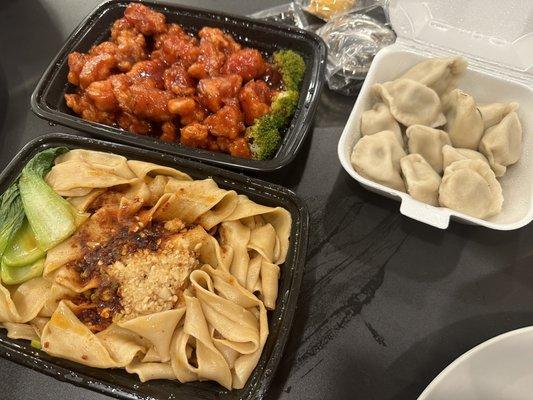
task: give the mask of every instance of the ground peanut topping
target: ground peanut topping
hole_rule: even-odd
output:
[[[155,251],[148,249],[142,249],[125,256],[107,267],[106,271],[110,278],[118,284],[118,293],[121,298],[122,311],[115,316],[114,320],[130,319],[135,317],[173,309],[182,297],[182,292],[191,271],[200,265],[194,250],[189,250],[187,240],[179,234],[170,237],[162,243],[160,247]]]

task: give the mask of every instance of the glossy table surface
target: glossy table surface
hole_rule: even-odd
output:
[[[533,225],[514,232],[499,232],[453,223],[447,231],[440,231],[400,216],[399,203],[366,191],[343,171],[337,159],[337,143],[355,99],[338,95],[324,89],[314,128],[296,161],[279,173],[259,175],[264,179],[289,187],[305,200],[311,213],[311,232],[308,259],[298,308],[284,357],[266,397],[273,399],[414,399],[448,363],[475,345],[502,332],[533,324]],[[45,67],[77,24],[97,5],[98,1],[80,0],[13,0],[0,2],[0,163],[2,168],[28,140],[47,132],[74,132],[37,118],[30,110],[30,95]],[[0,399],[103,399],[107,397],[59,381],[0,359]],[[246,14],[283,2],[268,0],[180,0],[186,4]]]

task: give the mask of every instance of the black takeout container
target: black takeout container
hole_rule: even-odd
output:
[[[324,74],[326,55],[326,46],[322,39],[313,33],[290,26],[251,19],[246,17],[193,8],[171,3],[155,3],[148,1],[142,1],[148,6],[166,15],[167,21],[180,23],[188,32],[196,33],[202,26],[211,26],[218,27],[234,35],[235,39],[245,46],[251,46],[268,53],[285,48],[297,51],[304,57],[307,68],[302,85],[298,107],[289,127],[284,135],[282,144],[272,160],[249,160],[201,149],[190,148],[176,144],[166,143],[155,138],[129,133],[118,128],[83,120],[67,107],[64,98],[64,94],[74,92],[74,86],[68,84],[67,77],[68,72],[67,55],[73,51],[86,52],[94,45],[107,39],[110,35],[110,27],[116,19],[121,18],[129,1],[111,0],[100,5],[76,28],[44,73],[31,97],[31,108],[38,116],[91,134],[108,140],[126,143],[212,163],[228,167],[259,171],[271,171],[283,167],[294,159],[312,125],[324,80]]]
[[[158,152],[79,136],[63,134],[48,134],[34,140],[27,144],[14,158],[0,175],[0,193],[4,192],[11,183],[18,177],[22,169],[35,153],[51,147],[64,146],[72,149],[79,148],[109,152],[122,155],[128,158],[151,162],[176,168],[187,173],[195,179],[213,178],[221,188],[234,190],[264,205],[285,207],[292,215],[292,226],[289,249],[286,262],[282,265],[277,308],[268,314],[270,332],[260,359],[257,366],[243,389],[230,391],[213,382],[195,382],[182,384],[178,381],[157,380],[141,383],[136,376],[119,369],[98,369],[84,366],[70,361],[52,357],[41,351],[32,348],[29,341],[8,339],[4,330],[0,330],[0,356],[58,379],[115,397],[125,399],[173,399],[177,400],[212,399],[243,400],[262,398],[270,383],[281,358],[290,330],[295,310],[304,268],[307,248],[309,215],[305,204],[292,192],[285,188],[216,167]]]

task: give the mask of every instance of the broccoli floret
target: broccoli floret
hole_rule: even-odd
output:
[[[280,129],[287,125],[290,121],[297,107],[299,96],[299,88],[305,72],[305,64],[303,58],[298,54],[291,50],[283,50],[274,53],[274,63],[282,75],[285,89],[276,95],[271,104],[271,109],[270,113],[255,120],[255,124],[247,129],[246,137],[251,151],[255,159],[263,160],[271,158],[280,146],[281,140]]]
[[[255,159],[264,160],[272,157],[279,147],[281,140],[281,136],[279,130],[279,120],[275,116],[268,114],[256,120],[254,124],[247,129],[246,135],[250,149]]]
[[[290,120],[294,114],[298,104],[299,97],[299,93],[294,90],[287,90],[279,93],[273,100],[271,106],[271,113],[276,119],[279,125],[277,126],[280,128],[287,124]]]
[[[280,145],[281,141],[280,129],[284,127],[291,119],[296,109],[298,103],[299,95],[297,91],[289,90],[280,92],[273,100],[271,106],[271,112],[255,121],[254,125],[248,128],[247,135],[248,142],[254,158],[262,160],[272,157]]]
[[[285,87],[288,90],[294,90],[298,91],[304,75],[306,67],[303,58],[297,53],[291,50],[281,50],[274,53],[273,57],[274,63],[279,70],[282,76]]]

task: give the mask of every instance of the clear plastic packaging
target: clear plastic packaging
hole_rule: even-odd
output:
[[[363,81],[377,52],[381,49],[394,43],[397,35],[385,23],[368,15],[357,13],[348,13],[333,18],[315,32],[326,42],[328,49],[328,58],[326,70],[326,81],[330,89],[346,95],[354,95],[358,92]]]
[[[250,15],[253,18],[295,26],[311,31],[315,31],[324,40],[328,47],[328,59],[326,75],[326,81],[330,89],[346,95],[356,95],[364,80],[375,55],[380,49],[395,42],[396,36],[390,27],[388,20],[387,8],[388,0],[294,0],[296,1],[266,9]],[[312,11],[320,10],[329,13],[326,15]],[[341,14],[333,13],[332,4],[336,11],[342,10]],[[323,19],[330,19],[325,25]],[[302,7],[309,12],[304,14]]]
[[[328,22],[332,18],[341,14],[350,12],[354,12],[375,6],[384,4],[385,0],[295,0],[294,2],[307,12],[312,14]]]
[[[307,24],[305,22],[305,17],[300,7],[296,4],[291,2],[292,3],[288,3],[276,6],[260,11],[250,15],[250,17],[270,22],[276,22],[299,27],[300,28],[305,28]]]

